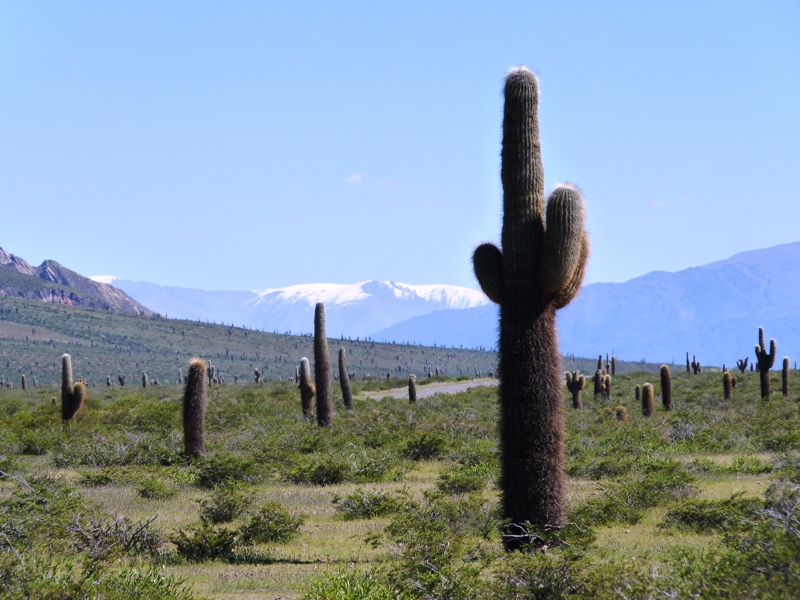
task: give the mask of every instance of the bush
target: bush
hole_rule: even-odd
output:
[[[287,542],[297,535],[299,528],[305,520],[304,516],[291,515],[278,504],[269,502],[263,505],[256,513],[252,514],[240,530],[241,539],[247,543],[260,543]]]
[[[199,501],[201,519],[212,524],[228,523],[241,516],[252,503],[254,498],[254,493],[247,493],[242,490],[241,485],[233,481],[229,481],[218,486],[214,489],[210,497]]]
[[[343,497],[334,494],[333,501],[337,510],[342,514],[345,520],[366,519],[390,515],[398,510],[403,505],[399,499],[385,492],[368,492],[362,489],[358,489],[352,493]]]
[[[436,485],[439,490],[447,494],[461,494],[483,490],[486,486],[486,480],[489,469],[488,465],[483,462],[473,466],[464,466],[444,472],[440,475],[439,480]]]
[[[165,541],[162,532],[150,526],[157,517],[135,523],[126,517],[116,516],[107,521],[97,518],[90,518],[88,523],[82,523],[76,519],[68,529],[76,538],[75,545],[78,550],[88,552],[90,557],[94,559],[103,559],[119,553],[154,556],[159,552]]]
[[[764,504],[760,499],[752,498],[743,498],[741,493],[727,499],[714,501],[708,500],[687,500],[667,513],[660,527],[665,528],[673,527],[678,529],[692,531],[696,533],[710,533],[726,531],[736,527],[741,521],[755,517],[758,509]]]
[[[324,575],[316,578],[307,585],[302,596],[303,600],[402,600],[405,595],[398,595],[388,586],[384,583],[376,572],[365,573],[352,569],[343,569],[332,575]]]
[[[402,454],[408,458],[415,461],[432,459],[441,455],[444,451],[447,445],[446,441],[442,436],[428,432],[424,432],[407,441],[402,450]]]
[[[312,455],[287,471],[284,476],[288,481],[298,484],[308,484],[322,486],[342,483],[350,477],[350,470],[348,465],[332,456],[319,457]]]
[[[186,531],[182,529],[175,531],[169,540],[175,545],[178,554],[190,562],[202,562],[217,559],[224,559],[230,556],[238,544],[238,536],[236,532],[221,527],[217,527],[201,522],[201,526]]]
[[[212,489],[224,483],[231,481],[238,481],[251,482],[257,480],[259,475],[255,462],[251,459],[239,457],[228,453],[219,453],[200,461],[197,465],[197,477],[196,482],[199,487],[207,489]]]
[[[163,500],[171,498],[177,495],[177,490],[166,485],[160,478],[154,477],[147,477],[141,481],[137,491],[142,498],[154,500]]]

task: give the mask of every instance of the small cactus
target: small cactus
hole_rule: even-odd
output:
[[[308,359],[304,357],[301,360],[298,372],[299,383],[298,385],[301,397],[301,403],[303,414],[308,418],[312,414],[314,398],[316,392],[316,388],[314,384],[311,380],[310,368]]]
[[[572,393],[572,404],[574,409],[581,409],[582,407],[581,391],[585,388],[586,381],[585,376],[576,371],[574,373],[566,372],[566,382],[568,390]]]
[[[204,423],[207,391],[207,366],[204,360],[196,357],[191,360],[187,372],[182,406],[184,437],[184,447],[186,456],[197,458],[202,457],[205,453]]]
[[[26,376],[27,375],[23,374],[21,376],[21,388],[24,392],[26,389]]]
[[[726,371],[723,375],[723,383],[724,399],[728,400],[732,398],[733,378],[730,373]]]
[[[662,404],[665,410],[669,411],[673,409],[672,385],[671,380],[671,372],[668,365],[661,365],[660,370],[661,391],[662,397]]]
[[[689,353],[687,351],[686,356],[686,370],[687,374],[690,373],[691,373],[691,365],[689,357]]]
[[[696,356],[694,355],[693,354],[693,359],[691,365],[694,374],[696,375],[702,371],[700,363],[696,360]]]
[[[599,354],[597,365],[597,370],[604,370],[604,367],[602,353],[600,356]]]
[[[417,399],[416,386],[416,376],[412,373],[409,378],[408,384],[409,392],[409,401],[412,403],[416,403]]]
[[[757,364],[760,376],[761,392],[762,399],[768,399],[771,393],[770,384],[770,370],[774,364],[776,356],[776,343],[775,339],[770,339],[770,347],[768,353],[766,347],[763,327],[759,327],[759,344],[755,346],[755,352],[757,360]]]
[[[654,390],[652,384],[646,382],[641,389],[642,414],[646,417],[650,417],[654,412],[655,401],[654,400]]]
[[[73,419],[84,403],[86,392],[85,385],[80,381],[73,383],[73,374],[71,360],[71,356],[65,353],[62,357],[62,420],[67,421]]]
[[[338,358],[339,381],[342,392],[343,402],[346,409],[352,409],[352,395],[349,375],[347,370],[346,361],[346,351],[344,347],[340,347]]]
[[[745,359],[741,360],[737,360],[737,367],[738,367],[742,374],[746,372],[748,364],[749,358],[750,357],[745,357]]]
[[[637,402],[640,401],[641,397],[641,387],[640,385],[636,385],[635,388],[635,399]]]
[[[789,375],[790,361],[788,357],[784,357],[782,367],[782,394],[785,398],[789,396]],[[24,374],[23,376],[23,390],[24,388]]]
[[[618,421],[627,421],[628,416],[626,406],[618,405],[615,409],[615,416]]]
[[[605,388],[605,371],[601,369],[598,369],[592,379],[594,386],[594,397],[599,395],[604,396]]]
[[[148,376],[146,372],[143,372],[142,377],[142,386],[143,388],[147,388],[148,386]]]
[[[606,374],[603,380],[603,393],[606,399],[610,398],[611,394],[612,383],[612,379],[610,375]]]
[[[614,376],[616,375],[616,357],[612,355],[611,360],[611,375]]]
[[[112,383],[110,375],[108,375],[106,381],[107,388],[112,386]]]

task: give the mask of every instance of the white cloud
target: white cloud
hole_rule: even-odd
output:
[[[360,184],[363,180],[363,175],[360,173],[354,173],[344,178],[345,182],[351,184]]]

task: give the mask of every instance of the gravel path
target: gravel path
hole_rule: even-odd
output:
[[[469,381],[465,381],[454,383],[435,383],[417,386],[417,399],[429,397],[436,393],[444,393],[451,394],[465,391],[473,387],[486,386],[495,386],[499,383],[497,379],[482,378]],[[408,398],[408,387],[387,391],[366,392],[369,397],[376,398],[390,397],[395,398]]]

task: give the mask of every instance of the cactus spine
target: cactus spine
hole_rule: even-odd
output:
[[[332,399],[331,368],[329,352],[326,334],[325,309],[324,303],[316,303],[314,326],[314,348],[315,370],[315,380],[317,399],[316,406],[318,426],[329,426],[332,422]]]
[[[585,376],[576,371],[574,373],[566,372],[566,382],[568,390],[572,393],[572,405],[574,409],[581,409],[582,407],[581,391],[585,388],[586,381]]]
[[[346,361],[346,351],[344,347],[340,347],[338,358],[339,381],[342,392],[343,402],[346,409],[352,409],[352,395],[349,375],[347,370]]]
[[[789,396],[789,371],[790,361],[788,357],[784,357],[782,367],[782,394],[785,398]],[[24,388],[24,374],[23,376],[23,390]]]
[[[649,417],[653,415],[655,405],[654,400],[654,390],[652,384],[646,382],[641,389],[642,412],[645,417]]]
[[[184,446],[186,456],[197,458],[202,457],[205,453],[204,424],[207,389],[207,366],[204,360],[196,357],[191,360],[187,372],[183,400],[183,411]]]
[[[755,346],[755,352],[757,360],[757,366],[760,375],[761,393],[762,399],[768,399],[771,393],[770,384],[770,370],[774,364],[776,356],[776,343],[775,339],[770,339],[770,348],[768,353],[766,347],[763,327],[759,327],[759,344]]]
[[[660,376],[662,399],[662,404],[665,410],[669,411],[673,409],[672,385],[671,380],[671,372],[669,366],[663,364],[660,368]]]
[[[724,399],[728,400],[732,398],[733,379],[729,372],[725,372],[723,375],[723,383]]]
[[[584,229],[584,198],[576,188],[566,184],[554,190],[545,206],[544,185],[538,118],[538,81],[532,72],[521,66],[506,77],[501,168],[503,191],[502,251],[491,243],[478,246],[473,255],[474,272],[485,294],[500,306],[499,373],[502,513],[513,524],[531,523],[540,527],[561,527],[566,523],[564,436],[561,390],[561,361],[555,325],[555,311],[567,305],[576,295],[582,283],[589,252],[588,237]],[[518,548],[525,540],[517,536],[504,536],[504,546],[509,550]]]
[[[309,417],[313,409],[313,403],[316,390],[314,383],[311,380],[310,368],[308,359],[304,357],[301,360],[298,373],[299,384],[298,385],[300,391],[302,411],[305,416]]]
[[[71,420],[77,413],[83,405],[86,393],[85,385],[80,381],[73,384],[73,374],[71,360],[71,356],[65,353],[62,357],[62,419],[65,421]]]
[[[409,392],[409,401],[412,403],[416,403],[417,399],[416,386],[416,376],[412,373],[409,378],[408,384]]]

